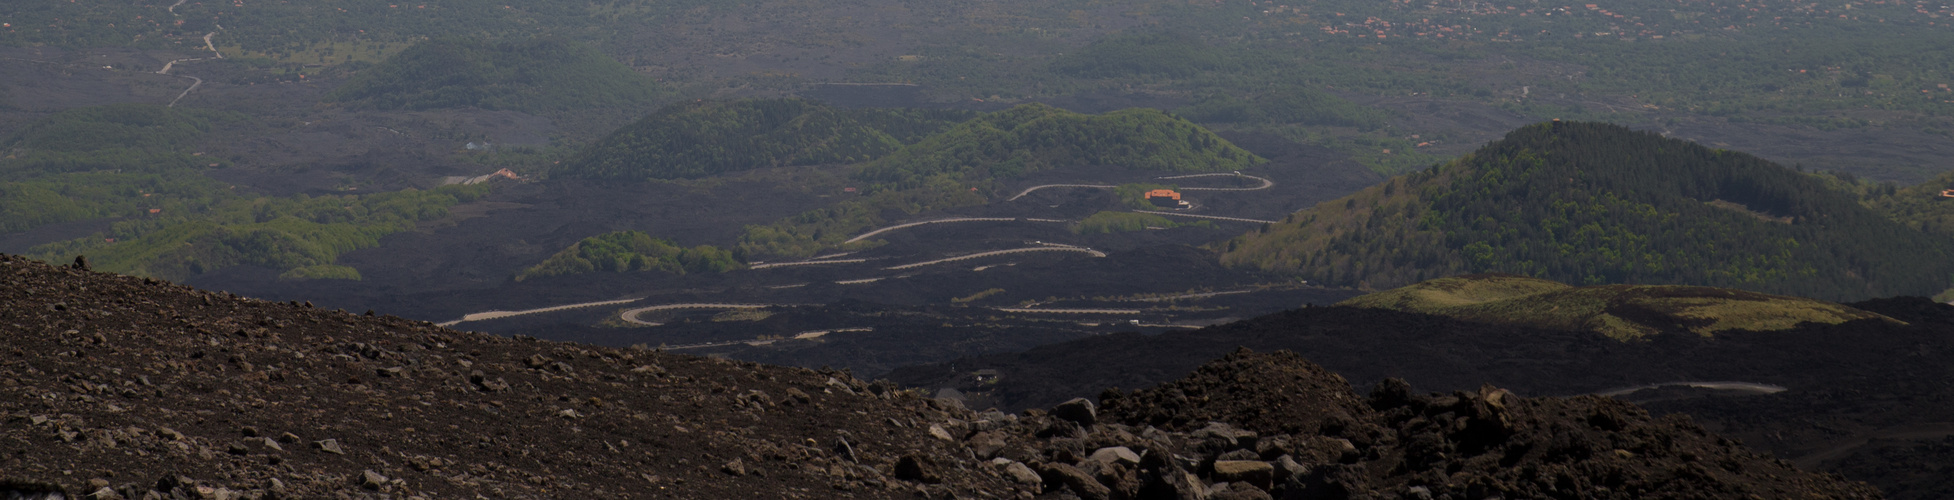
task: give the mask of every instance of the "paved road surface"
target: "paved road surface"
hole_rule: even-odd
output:
[[[1134,309],[1045,309],[1023,308],[993,308],[996,310],[1004,312],[1023,313],[1042,313],[1065,314],[1139,314],[1142,310]]]
[[[1674,382],[1642,385],[1592,393],[1591,395],[1610,397],[1623,395],[1643,390],[1664,387],[1684,387],[1751,392],[1762,394],[1773,394],[1786,391],[1785,387],[1773,385],[1744,382],[1715,381],[1713,382]]]
[[[995,221],[1020,221],[1045,222],[1070,222],[1065,220],[1051,219],[1023,218],[950,218],[907,223],[878,229],[859,235],[844,242],[844,244],[858,242],[884,232],[911,227],[929,224],[958,222]]]
[[[1043,246],[984,252],[948,258],[902,265],[883,268],[887,270],[899,270],[984,257],[1007,254],[1044,251],[1064,251],[1088,253],[1095,257],[1106,257],[1105,253],[1081,247],[1061,246]]]
[[[670,304],[625,310],[620,314],[620,318],[627,322],[649,326],[657,326],[661,323],[646,322],[637,319],[638,315],[642,313],[657,310],[690,309],[756,309],[786,305],[762,304],[712,303],[682,303],[680,304]]]
[[[1133,210],[1133,212],[1171,216],[1198,218],[1232,221],[1271,224],[1280,222],[1278,221],[1273,221],[1232,217],[1201,215],[1162,211],[1140,210]]]
[[[857,263],[866,262],[866,259],[861,259],[820,260],[814,260],[790,262],[774,262],[749,265],[748,268],[753,270],[792,266],[849,263]]]
[[[1118,187],[1114,185],[1071,184],[1050,184],[1030,187],[1007,199],[1006,201],[1013,201],[1038,190],[1049,188],[1068,187],[1108,189]]]
[[[624,299],[618,300],[572,304],[517,311],[491,311],[468,314],[457,320],[437,324],[439,326],[448,327],[465,322],[503,318],[515,316],[591,307],[629,303],[637,301],[642,299]]]
[[[1210,173],[1208,174],[1197,174],[1167,177],[1158,177],[1157,180],[1165,180],[1202,177],[1212,177],[1219,176],[1249,178],[1259,180],[1262,184],[1256,187],[1244,188],[1218,188],[1184,187],[1178,189],[1182,191],[1250,191],[1267,189],[1273,186],[1274,182],[1270,179],[1257,176],[1235,173]]]
[[[203,80],[195,76],[183,75],[173,75],[193,80],[193,84],[170,102],[166,107],[173,107],[176,103],[201,86]],[[169,61],[157,74],[168,75],[175,63],[206,60],[212,58],[192,58]],[[222,54],[214,48],[212,39],[217,32],[210,32],[203,37],[208,50],[212,51],[215,59],[223,59]],[[181,5],[185,0],[179,0],[176,5]],[[172,15],[175,4],[170,8]]]

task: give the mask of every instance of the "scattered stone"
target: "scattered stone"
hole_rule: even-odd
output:
[[[1405,500],[1431,500],[1434,498],[1429,488],[1424,486],[1413,486],[1408,488],[1404,496]]]
[[[341,455],[345,454],[337,439],[326,439],[324,440],[316,441],[312,443],[312,447],[326,453]]]
[[[1265,490],[1272,487],[1274,471],[1274,467],[1267,462],[1247,460],[1221,460],[1215,462],[1213,466],[1213,476],[1216,481],[1241,482],[1252,484]]]
[[[812,397],[805,392],[795,388],[788,388],[785,392],[789,398],[789,402],[797,404],[806,405],[812,403]]]
[[[928,433],[935,438],[945,441],[955,441],[955,438],[947,431],[939,425],[932,424],[928,429]]]
[[[1216,491],[1210,492],[1209,500],[1273,500],[1272,496],[1264,490],[1250,484],[1241,482],[1227,483],[1226,488],[1220,488]]]
[[[1095,404],[1084,398],[1074,398],[1052,408],[1049,413],[1051,416],[1073,422],[1083,426],[1091,426],[1097,421]]]
[[[366,470],[361,473],[359,485],[367,489],[377,490],[383,487],[389,482],[389,478],[370,470]]]
[[[833,451],[842,458],[851,462],[858,462],[860,461],[853,446],[849,442],[846,438],[837,438],[835,445],[833,447]]]
[[[1111,489],[1102,484],[1090,475],[1071,465],[1059,463],[1044,465],[1040,470],[1040,474],[1048,488],[1062,486],[1070,489],[1073,493],[1086,500],[1106,500],[1111,498]]]
[[[1105,464],[1114,464],[1131,467],[1140,464],[1140,456],[1127,447],[1121,445],[1114,447],[1107,447],[1098,449],[1089,456],[1089,460]]]
[[[734,476],[742,476],[746,474],[747,470],[742,460],[738,458],[736,458],[726,463],[719,469],[725,473]]]
[[[901,480],[915,481],[930,484],[936,484],[942,482],[942,477],[935,472],[927,460],[912,454],[905,455],[899,459],[894,469],[895,477]]]
[[[1005,475],[1018,483],[1032,485],[1043,483],[1043,479],[1023,463],[1013,461],[1004,467],[1004,471]]]

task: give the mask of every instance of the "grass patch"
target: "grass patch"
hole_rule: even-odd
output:
[[[1513,275],[1483,274],[1438,279],[1349,299],[1336,305],[1387,309],[1447,316],[1465,320],[1563,330],[1594,331],[1624,342],[1666,332],[1685,331],[1705,336],[1728,330],[1774,331],[1794,328],[1803,322],[1834,324],[1863,319],[1895,320],[1874,313],[1824,301],[1719,288],[1672,285],[1610,285],[1574,287],[1555,282]]]

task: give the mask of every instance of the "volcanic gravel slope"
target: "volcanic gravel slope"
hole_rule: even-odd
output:
[[[1267,498],[1466,497],[1876,498],[1869,486],[1798,471],[1706,433],[1681,418],[1652,419],[1632,406],[1605,399],[1528,399],[1491,389],[1420,397],[1398,383],[1363,399],[1342,380],[1295,355],[1236,353],[1168,386],[1131,394],[1107,391],[1105,413],[1083,399],[1020,415],[981,412],[829,372],[457,332],[418,322],[237,298],[144,279],[95,273],[0,255],[0,325],[7,339],[0,370],[0,495],[52,490],[98,498],[316,498],[321,497],[654,498]]]
[[[912,496],[919,486],[889,478],[900,455],[934,456],[946,485],[1010,496],[1011,484],[979,470],[963,452],[927,433],[928,422],[945,418],[926,401],[834,373],[647,352],[504,338],[441,329],[427,323],[244,299],[130,277],[56,268],[21,258],[0,256],[0,328],[6,328],[6,350],[0,356],[0,477],[56,485],[77,494],[109,487],[128,498],[169,489],[310,498],[341,492],[407,497],[572,498],[576,497],[803,498]],[[858,461],[846,460],[834,450],[845,441]]]

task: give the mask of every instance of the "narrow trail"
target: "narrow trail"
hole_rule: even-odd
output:
[[[215,49],[212,39],[218,33],[214,31],[202,37],[207,49],[213,53],[214,57],[204,58],[195,58],[179,59],[168,61],[164,67],[156,73],[168,76],[174,65],[180,62],[188,62],[215,59],[224,59],[223,55]],[[172,108],[180,101],[202,85],[204,81],[198,77],[186,75],[169,75],[192,80],[193,84],[169,102],[166,106]],[[185,0],[179,0],[177,4],[170,7],[170,11],[174,15],[174,6],[183,4]]]
[[[1853,451],[1870,443],[1872,439],[1893,440],[1919,440],[1943,438],[1954,435],[1954,423],[1942,422],[1933,422],[1888,428],[1869,433],[1860,438],[1820,451],[1789,460],[1797,467],[1808,470],[1815,470],[1825,462],[1844,457]]]
[[[166,10],[173,16],[181,17],[177,14],[174,11],[175,8],[182,5],[188,1],[186,0],[177,0],[174,4],[170,5]]]

